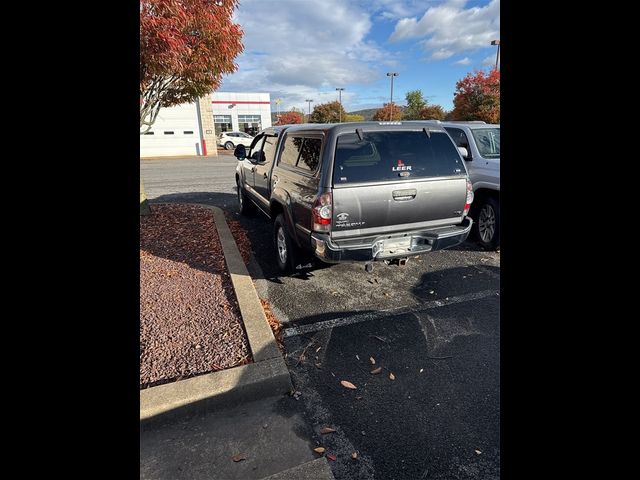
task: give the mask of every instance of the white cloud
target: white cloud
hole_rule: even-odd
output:
[[[425,3],[440,3],[444,0],[359,0],[364,5],[371,11],[375,13],[375,18],[381,20],[395,20],[416,15],[424,10]]]
[[[330,97],[329,101],[336,100],[335,87],[353,84],[366,84],[376,78],[374,69],[376,63],[385,60],[385,54],[375,42],[364,40],[372,26],[367,10],[355,4],[348,4],[341,0],[280,0],[276,1],[258,0],[242,0],[234,21],[240,23],[245,33],[243,40],[246,51],[235,60],[240,69],[234,74],[226,77],[220,91],[269,91],[273,98],[283,98],[282,109],[289,109],[292,105],[307,110],[304,98],[314,98],[318,104],[323,97]],[[325,89],[332,93],[319,94],[318,89]]]
[[[482,65],[485,66],[495,66],[496,56],[496,54],[495,54],[485,57],[482,61]],[[500,60],[498,57],[498,65],[500,65]],[[498,47],[493,47],[496,48]]]
[[[419,20],[415,17],[402,18],[397,22],[394,30],[389,39],[392,42],[415,39],[424,38],[420,43],[425,51],[431,52],[431,58],[435,60],[447,58],[454,54],[489,47],[491,40],[499,38],[500,15],[500,0],[491,0],[486,6],[465,8],[466,0],[450,0],[442,4],[428,8]]]
[[[453,63],[456,65],[467,65],[471,64],[471,61],[469,57],[465,57]]]

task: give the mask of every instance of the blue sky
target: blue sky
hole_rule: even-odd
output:
[[[475,70],[488,69],[495,64],[496,47],[490,45],[491,40],[500,38],[499,0],[242,0],[233,20],[243,25],[245,52],[237,57],[238,72],[225,77],[219,92],[269,92],[275,111],[274,99],[281,98],[280,111],[288,110],[292,107],[308,110],[307,98],[315,100],[310,106],[339,99],[335,87],[344,87],[342,102],[347,111],[378,107],[390,99],[390,79],[385,72],[399,72],[394,79],[394,102],[404,104],[405,93],[419,88],[430,104],[439,104],[446,110],[451,110],[456,81]]]

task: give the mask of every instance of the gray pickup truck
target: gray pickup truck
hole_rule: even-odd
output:
[[[473,199],[473,190],[464,162],[456,146],[443,127],[425,122],[361,122],[357,123],[287,125],[267,128],[257,134],[248,150],[242,145],[237,146],[234,153],[238,160],[236,175],[238,203],[241,214],[249,214],[258,209],[274,222],[273,236],[278,267],[284,273],[303,268],[301,264],[313,256],[326,263],[349,262],[364,262],[369,273],[375,260],[404,264],[409,257],[458,245],[468,237],[473,221],[467,216]]]

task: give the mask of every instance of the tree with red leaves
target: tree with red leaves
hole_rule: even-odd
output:
[[[400,107],[394,103],[385,103],[382,108],[378,109],[374,115],[372,120],[381,121],[390,121],[388,120],[398,121],[403,118],[403,113]]]
[[[420,110],[419,115],[419,119],[424,120],[444,120],[445,116],[445,113],[443,109],[440,105],[428,105]]]
[[[480,120],[490,123],[500,123],[500,72],[494,69],[487,73],[480,71],[476,71],[474,75],[470,73],[456,83],[456,90],[454,96],[454,109],[451,114],[454,120]]]
[[[220,86],[222,75],[232,73],[238,69],[233,59],[243,51],[242,38],[243,33],[239,25],[232,22],[231,17],[239,0],[140,0],[140,92],[141,100],[140,123],[141,135],[149,130],[155,121],[161,107],[168,107],[195,101],[199,98],[215,90]]]
[[[292,111],[288,111],[290,112],[285,112],[280,115],[277,123],[275,124],[280,125],[299,124],[303,123],[303,116],[300,112]]]

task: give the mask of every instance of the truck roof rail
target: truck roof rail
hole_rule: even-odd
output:
[[[448,123],[459,123],[476,124],[486,124],[486,122],[484,121],[456,121],[450,120],[452,121],[448,121]]]

